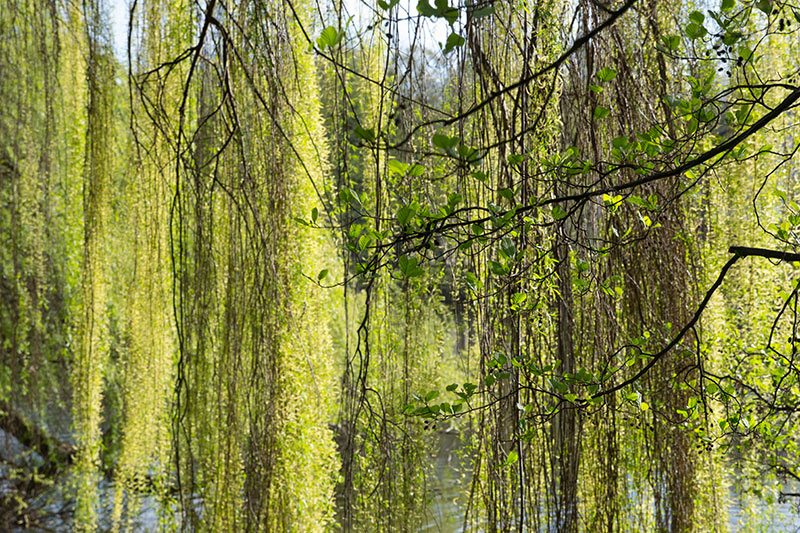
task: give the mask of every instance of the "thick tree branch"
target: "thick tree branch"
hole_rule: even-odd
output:
[[[731,246],[729,249],[729,253],[743,257],[748,256],[756,256],[788,262],[800,262],[800,253],[792,253],[783,251],[749,247]]]
[[[674,168],[654,173],[633,181],[590,190],[577,194],[561,196],[540,201],[536,203],[515,208],[514,212],[516,216],[522,215],[545,206],[557,204],[578,203],[607,194],[620,192],[633,189],[642,185],[678,176],[721,155],[727,154],[741,143],[759,131],[782,114],[794,106],[800,98],[800,87],[794,87],[793,91],[779,104],[744,131],[732,138],[690,160]],[[393,248],[402,242],[420,238],[427,238],[436,232],[443,232],[447,230],[468,225],[490,222],[492,218],[505,216],[509,211],[483,217],[478,219],[448,222],[453,216],[469,210],[471,208],[463,208],[456,211],[447,217],[430,221],[423,230],[406,234],[383,246]]]

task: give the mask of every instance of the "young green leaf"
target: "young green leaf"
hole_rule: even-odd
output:
[[[688,37],[693,40],[704,37],[708,32],[706,28],[701,24],[695,22],[691,22],[685,27],[685,32]]]
[[[502,464],[502,466],[507,467],[514,465],[518,460],[519,459],[517,451],[511,450],[505,460]]]
[[[597,74],[598,79],[602,82],[607,82],[613,80],[617,76],[617,72],[612,68],[608,67],[603,67]]]
[[[337,45],[341,41],[343,34],[338,31],[332,26],[327,26],[321,33],[317,41],[318,46],[324,48],[326,47],[331,48]]]
[[[560,220],[564,218],[569,214],[561,208],[561,207],[557,205],[552,208],[552,215],[555,220]]]
[[[699,11],[695,10],[690,13],[689,18],[692,21],[699,25],[701,25],[704,23],[705,17],[703,13]]]
[[[464,38],[460,35],[456,33],[451,33],[448,37],[446,41],[445,46],[443,49],[443,53],[446,54],[450,53],[453,50],[458,47],[461,47],[466,42]]]
[[[600,105],[599,105],[594,109],[593,116],[596,119],[602,119],[606,117],[610,114],[610,109]]]

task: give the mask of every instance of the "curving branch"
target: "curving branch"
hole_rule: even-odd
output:
[[[733,255],[722,268],[717,278],[707,292],[690,321],[680,331],[662,350],[656,353],[644,367],[631,377],[612,387],[600,391],[590,397],[590,399],[596,399],[613,393],[637,381],[643,376],[661,359],[671,350],[681,342],[688,332],[694,328],[707,306],[712,296],[721,285],[727,273],[739,259],[746,257],[760,257],[787,262],[800,262],[800,253],[793,253],[777,250],[749,247],[731,246],[728,251]]]

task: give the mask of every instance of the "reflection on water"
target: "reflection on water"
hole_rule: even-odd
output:
[[[472,472],[470,458],[466,455],[460,435],[455,432],[439,432],[439,448],[434,461],[433,474],[428,482],[428,488],[431,495],[425,518],[425,524],[420,531],[427,532],[454,533],[463,531],[464,514],[468,507],[469,491]]]
[[[433,468],[427,482],[427,490],[430,495],[421,532],[455,533],[464,531],[464,516],[468,507],[472,473],[470,460],[460,436],[455,432],[444,431],[431,434],[438,439],[438,451],[432,459]],[[740,475],[732,473],[729,482],[727,517],[728,531],[791,532],[800,533],[800,510],[797,506],[797,497],[784,502],[777,501],[778,487],[765,481],[760,496],[742,493],[743,482]],[[71,523],[71,505],[68,488],[64,485],[56,485],[44,495],[39,503],[43,515],[52,517],[46,521],[46,529],[57,531],[69,530]],[[137,517],[128,524],[134,531],[153,531],[159,529],[159,504],[152,498],[146,497],[141,500]],[[114,492],[111,484],[103,480],[100,487],[100,531],[109,530],[112,526],[110,519]],[[800,493],[800,485],[796,484],[785,488],[786,492]],[[177,511],[173,509],[170,513],[177,522]],[[628,524],[628,529],[636,530],[635,524]],[[0,483],[0,495],[4,492]]]
[[[464,446],[458,433],[452,432],[440,432],[438,453],[433,458],[433,471],[428,483],[428,490],[431,495],[425,517],[425,525],[419,530],[425,532],[456,533],[464,531],[464,514],[468,507],[469,493],[472,472],[471,463],[465,452]],[[742,484],[737,474],[730,474],[727,514],[727,527],[730,532],[746,531],[800,533],[800,511],[797,498],[781,502],[777,500],[777,487],[765,480],[762,495],[758,497],[741,493]],[[784,488],[785,492],[800,493],[800,484]],[[628,529],[635,530],[635,524],[629,524]]]
[[[774,485],[768,483],[761,498],[750,495],[741,494],[739,481],[734,474],[731,480],[729,491],[728,520],[728,530],[733,531],[800,532],[800,510],[797,498],[790,498],[791,501],[778,501],[773,493],[777,494],[777,489]],[[797,492],[798,486],[794,484],[785,488],[785,492]]]

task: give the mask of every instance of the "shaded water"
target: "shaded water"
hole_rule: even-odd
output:
[[[464,515],[469,506],[469,493],[471,482],[471,462],[459,433],[443,431],[435,434],[438,439],[438,450],[431,458],[433,468],[426,487],[429,497],[424,524],[420,531],[427,533],[458,533],[464,531]],[[727,513],[728,531],[800,532],[800,511],[793,501],[780,502],[775,499],[778,490],[767,482],[761,496],[743,494],[740,475],[730,474]],[[52,519],[43,524],[48,530],[61,531],[69,530],[71,523],[69,489],[62,486],[53,488],[40,503],[45,515],[50,514]],[[151,498],[143,498],[138,515],[129,525],[136,531],[154,531],[159,529],[158,504]],[[113,486],[103,479],[99,492],[101,512],[100,530],[108,530],[112,525],[108,519],[113,505]],[[15,448],[15,439],[0,432],[0,437],[6,445]],[[800,492],[800,486],[787,487],[786,492]],[[14,531],[28,531],[24,527]],[[0,494],[4,490],[0,484]],[[636,529],[632,523],[630,529]]]
[[[438,451],[434,458],[434,474],[429,482],[428,489],[431,496],[425,515],[425,524],[420,531],[425,532],[431,532],[454,533],[463,531],[463,519],[469,504],[469,491],[472,471],[470,459],[467,455],[459,434],[454,432],[440,432]]]
[[[425,518],[425,524],[420,531],[430,533],[459,533],[464,531],[464,515],[469,506],[469,493],[471,481],[471,465],[464,446],[459,435],[454,432],[439,432],[439,451],[432,457],[433,465],[433,476],[428,482],[428,489],[431,494]],[[727,527],[730,532],[746,531],[800,533],[800,510],[797,499],[781,502],[776,499],[777,488],[765,480],[765,489],[760,497],[742,494],[741,475],[733,473],[729,479],[729,484],[727,512]],[[800,492],[800,486],[795,485],[785,488],[786,492]],[[636,530],[636,524],[629,524],[629,529]]]

